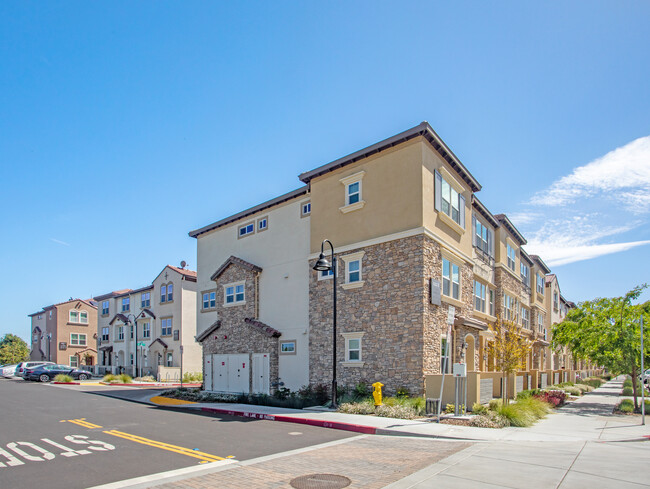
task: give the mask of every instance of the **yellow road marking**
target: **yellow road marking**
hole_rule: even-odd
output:
[[[151,398],[150,397],[150,401],[158,405],[177,405],[190,404],[194,404],[197,402],[169,398],[161,396],[155,396]]]
[[[80,426],[92,429],[97,428],[101,428],[103,427],[86,421],[85,422],[85,418],[78,418],[80,419],[65,420],[61,422],[68,422],[76,424]]]
[[[115,430],[104,431],[104,433],[142,444],[170,451],[184,455],[200,459],[206,462],[214,462],[222,460],[225,458],[199,451],[197,451],[187,448],[169,444],[122,432]]]

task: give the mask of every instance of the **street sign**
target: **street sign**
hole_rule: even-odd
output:
[[[455,307],[450,305],[449,304],[448,309],[447,324],[451,325],[454,323],[455,311]]]
[[[146,343],[144,342],[137,342],[137,346],[140,347],[146,347]]]

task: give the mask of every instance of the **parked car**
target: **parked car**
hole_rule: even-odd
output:
[[[25,368],[31,368],[42,365],[50,365],[54,362],[38,361],[29,361],[27,362],[21,362],[18,364],[14,375],[24,378]]]
[[[641,380],[644,384],[648,384],[649,383],[650,375],[650,369],[647,369],[643,374],[639,375],[639,380]]]
[[[5,365],[0,371],[0,375],[8,378],[14,376],[16,371],[17,365]]]
[[[54,379],[57,375],[62,374],[71,376],[73,379],[86,380],[92,377],[92,373],[82,369],[60,364],[53,364],[49,365],[42,365],[32,369],[29,369],[24,379],[45,382],[47,382]]]

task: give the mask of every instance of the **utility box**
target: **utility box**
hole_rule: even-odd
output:
[[[454,377],[466,377],[467,375],[467,365],[463,363],[453,363],[452,373]]]

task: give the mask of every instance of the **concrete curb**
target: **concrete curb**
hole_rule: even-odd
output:
[[[99,381],[99,383],[105,385],[110,386],[133,387],[179,387],[182,385],[179,383],[170,384],[168,383],[123,383],[107,382]],[[192,388],[201,387],[201,384],[190,384],[184,383],[182,387]]]
[[[52,384],[63,385],[82,385],[78,382],[51,382]]]

